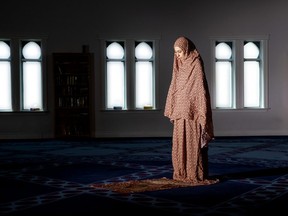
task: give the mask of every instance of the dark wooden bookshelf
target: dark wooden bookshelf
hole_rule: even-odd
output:
[[[91,77],[94,65],[93,62],[93,53],[53,53],[54,78],[55,104],[55,138],[91,137],[91,111],[92,106],[91,101]]]

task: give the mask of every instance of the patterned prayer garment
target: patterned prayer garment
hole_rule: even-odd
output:
[[[201,181],[208,181],[208,144],[214,137],[212,114],[209,90],[205,75],[203,62],[201,57],[192,41],[184,37],[179,37],[174,44],[174,48],[177,47],[181,48],[184,52],[184,57],[179,59],[174,55],[172,78],[167,96],[164,114],[164,116],[168,117],[173,124],[172,154],[173,174],[173,179],[193,183]]]

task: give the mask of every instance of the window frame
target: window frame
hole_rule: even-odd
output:
[[[242,111],[261,110],[265,110],[269,109],[268,86],[268,48],[269,36],[265,35],[259,36],[220,36],[210,37],[211,51],[212,80],[211,87],[212,85],[211,91],[212,99],[211,104],[213,110],[222,111],[229,111],[238,110]],[[260,94],[260,107],[244,107],[244,61],[245,63],[244,54],[244,43],[248,41],[255,42],[260,42],[260,58],[262,63],[260,67],[260,81],[261,85]],[[231,90],[232,98],[232,107],[216,107],[216,68],[216,63],[215,48],[217,42],[228,42],[232,43],[232,86]]]
[[[159,110],[159,92],[158,88],[159,78],[159,47],[160,37],[156,35],[144,37],[142,36],[121,36],[101,35],[99,38],[100,42],[101,56],[101,74],[103,75],[102,80],[104,85],[102,87],[102,93],[103,97],[101,104],[101,109],[104,111],[120,111],[122,112]],[[124,42],[124,47],[125,55],[124,53],[125,77],[125,97],[124,95],[126,105],[125,109],[112,109],[106,108],[106,100],[107,96],[106,87],[107,78],[106,53],[106,42]],[[153,109],[142,109],[136,108],[136,85],[136,68],[135,47],[136,43],[137,44],[141,42],[153,43],[153,61],[154,63],[153,67],[153,71],[154,105]]]
[[[4,37],[0,35],[0,41],[10,41],[11,58],[11,82],[12,110],[0,110],[0,113],[24,113],[31,112],[36,113],[36,111],[40,113],[47,112],[48,109],[47,104],[47,71],[46,66],[47,64],[46,55],[47,37],[43,36],[33,37],[17,37],[6,36]],[[24,109],[23,102],[23,89],[22,91],[23,86],[22,55],[22,48],[23,41],[28,42],[32,41],[41,43],[41,55],[42,83],[42,108],[44,109],[38,110],[33,110]]]

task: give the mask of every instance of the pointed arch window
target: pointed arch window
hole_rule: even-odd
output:
[[[0,42],[0,110],[5,111],[11,111],[12,109],[12,98],[11,77],[11,54],[10,41],[7,41],[3,40],[1,41]]]
[[[146,40],[122,39],[120,40],[103,40],[105,51],[105,110],[147,110],[145,109],[153,110],[157,109],[157,104],[156,102],[157,94],[155,86],[157,81],[156,69],[157,65],[155,50],[158,46],[158,40]]]
[[[232,44],[228,42],[221,42],[216,44],[215,51],[215,60],[216,58],[215,67],[215,71],[216,103],[216,107],[220,107],[231,108],[233,107],[233,80],[232,67],[233,63],[232,54]]]
[[[22,102],[23,110],[43,110],[42,79],[42,62],[41,43],[33,41],[23,42],[22,43],[22,56],[21,61],[22,69],[21,67],[22,77],[22,96],[23,100]]]
[[[135,101],[135,105],[137,109],[142,109],[145,107],[154,107],[154,91],[155,93],[154,86],[154,73],[153,66],[154,58],[152,46],[152,43],[142,42],[136,42],[135,47]]]
[[[244,44],[244,107],[262,107],[261,101],[261,92],[263,92],[261,82],[261,63],[262,59],[260,57],[260,43],[258,42],[245,41]]]
[[[125,96],[125,56],[124,43],[122,42],[110,42],[112,43],[107,43],[106,54],[106,108],[111,109],[117,108],[126,109]]]
[[[268,108],[268,70],[267,63],[268,59],[267,57],[268,37],[264,36],[260,38],[256,37],[249,37],[249,39],[241,38],[223,39],[212,39],[213,59],[213,78],[212,89],[213,93],[212,102],[214,109],[264,109]]]
[[[0,39],[0,112],[16,112],[39,111],[46,111],[46,104],[47,98],[44,96],[46,91],[45,88],[44,60],[43,55],[43,48],[45,43],[45,39],[24,39],[11,37],[9,38]]]

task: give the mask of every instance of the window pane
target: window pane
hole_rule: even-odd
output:
[[[261,77],[260,72],[260,63],[258,59],[256,58],[259,58],[260,54],[259,42],[247,42],[244,46],[244,107],[260,107],[261,95],[261,86],[260,79]]]
[[[0,61],[0,110],[12,110],[11,91],[11,69],[10,62],[6,61],[2,61],[1,63]]]
[[[142,42],[138,44],[135,49],[135,57],[138,59],[148,59],[152,58],[153,54],[153,51],[151,47],[145,42]]]
[[[136,108],[144,108],[144,106],[153,106],[153,73],[152,75],[153,68],[152,63],[147,61],[148,62],[136,62]]]
[[[154,88],[153,65],[153,43],[151,42],[136,42],[135,45],[135,60],[136,58],[135,65],[135,74],[136,78],[135,87],[135,104],[136,108],[141,109],[146,109],[146,107],[153,108],[154,106]]]
[[[227,43],[223,42],[222,42],[217,45],[216,44],[215,51],[215,57],[218,59],[222,59],[226,60],[231,58],[232,56],[232,50],[230,46]]]
[[[43,101],[42,77],[41,54],[41,48],[39,43],[33,41],[25,42],[27,41],[22,41],[22,86],[23,108],[25,110],[30,110],[32,109],[43,110]]]
[[[42,110],[43,109],[42,104],[42,76],[41,63],[39,62],[24,62],[23,65],[23,108],[26,109],[38,109]]]
[[[244,62],[244,106],[247,107],[260,107],[260,69],[259,62],[255,61],[248,61]]]
[[[0,59],[6,59],[10,58],[11,53],[10,50],[10,46],[8,45],[8,41],[7,43],[3,41],[0,41]]]
[[[123,59],[124,55],[125,54],[124,49],[119,43],[115,42],[111,43],[107,48],[106,51],[106,55],[108,59]]]
[[[23,48],[22,53],[24,58],[27,59],[37,59],[41,58],[41,49],[39,45],[35,42],[28,42]]]
[[[125,96],[124,98],[125,92],[125,82],[124,67],[124,63],[119,61],[120,62],[108,62],[107,65],[107,90],[106,88],[107,94],[107,108],[109,108],[120,107],[125,108]]]
[[[257,47],[255,43],[251,42],[249,42],[245,44],[244,47],[244,58],[247,59],[255,59],[259,57],[260,51],[258,47]]]
[[[231,108],[232,106],[232,69],[231,62],[216,62],[216,107]]]
[[[0,41],[0,110],[7,110],[11,111],[12,110],[12,106],[11,83],[11,70],[10,55],[11,57],[10,45],[9,41]]]
[[[122,109],[126,108],[125,99],[125,66],[124,59],[125,55],[124,44],[121,42],[107,42],[106,53],[106,104],[106,108],[111,109]]]

